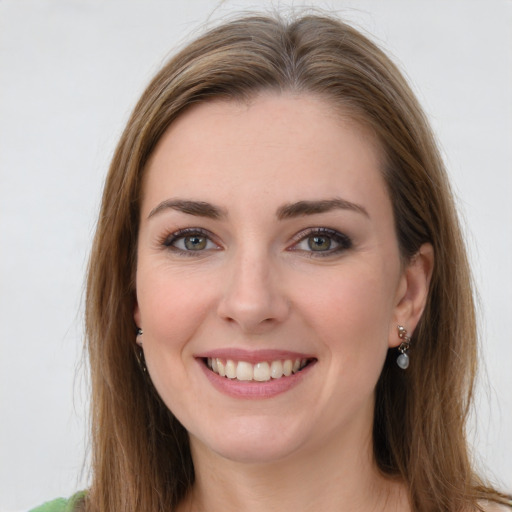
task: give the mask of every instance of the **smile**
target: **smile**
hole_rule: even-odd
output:
[[[287,377],[300,371],[308,365],[311,361],[310,359],[300,358],[279,360],[267,361],[262,361],[255,364],[245,361],[235,361],[231,359],[225,359],[208,357],[205,361],[208,368],[213,372],[219,376],[240,381],[250,381],[265,382],[282,378]]]

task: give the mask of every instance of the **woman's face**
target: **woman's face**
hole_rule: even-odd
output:
[[[138,249],[135,321],[143,330],[143,347],[150,376],[163,401],[190,433],[193,450],[212,450],[221,456],[240,461],[269,461],[346,442],[356,446],[371,439],[374,391],[388,348],[398,344],[397,323],[408,322],[402,317],[407,294],[407,275],[401,267],[390,200],[380,170],[380,152],[371,134],[353,122],[341,119],[331,106],[315,97],[267,94],[246,103],[215,101],[195,106],[173,123],[160,141],[148,165],[144,183]]]

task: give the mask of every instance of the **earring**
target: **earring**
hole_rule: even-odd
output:
[[[398,349],[400,353],[397,359],[397,364],[400,368],[404,370],[408,368],[409,364],[409,357],[407,353],[410,347],[411,339],[407,334],[407,330],[402,326],[398,324],[398,336],[402,341]]]
[[[147,367],[146,367],[144,354],[142,346],[142,339],[139,339],[142,337],[143,331],[141,328],[137,328],[137,340],[136,342],[138,345],[136,352],[136,356],[139,366],[143,372],[143,373],[147,373]]]

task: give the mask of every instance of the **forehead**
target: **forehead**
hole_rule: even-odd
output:
[[[147,165],[144,183],[144,209],[150,208],[150,203],[177,195],[192,199],[231,203],[258,195],[276,203],[289,202],[305,199],[323,199],[328,196],[351,195],[353,200],[360,200],[370,192],[387,196],[381,170],[382,152],[376,138],[368,128],[341,113],[325,100],[310,95],[264,94],[245,102],[217,100],[196,105],[180,116],[168,129],[160,140]]]

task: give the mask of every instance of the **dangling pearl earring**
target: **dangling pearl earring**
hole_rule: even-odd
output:
[[[402,326],[398,324],[398,336],[402,341],[398,349],[400,353],[397,359],[397,364],[400,368],[404,370],[408,368],[409,364],[409,357],[407,353],[410,347],[411,339],[407,334],[407,330]]]

